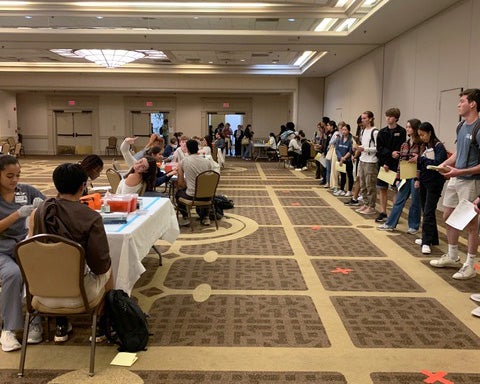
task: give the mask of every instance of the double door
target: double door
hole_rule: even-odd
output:
[[[92,153],[92,111],[88,110],[80,111],[67,111],[57,110],[54,111],[55,121],[56,137],[57,141],[56,146],[56,154],[88,154]]]

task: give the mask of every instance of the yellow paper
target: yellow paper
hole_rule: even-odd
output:
[[[346,173],[346,165],[344,162],[341,166],[339,162],[336,162],[336,170],[339,172]]]
[[[396,178],[396,172],[394,171],[385,171],[384,167],[382,166],[380,169],[377,178],[383,181],[384,181],[390,185],[391,185],[395,182]]]
[[[406,179],[415,178],[417,175],[417,164],[412,162],[404,161],[400,161],[399,166],[400,174],[400,178],[402,179]]]
[[[138,358],[136,354],[136,353],[123,352],[119,352],[115,357],[110,364],[112,365],[125,366],[132,366]]]

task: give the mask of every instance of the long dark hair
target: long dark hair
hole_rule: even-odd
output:
[[[144,158],[147,159],[148,164],[148,168],[145,172],[141,173],[142,179],[142,180],[146,185],[146,191],[154,191],[154,186],[156,178],[157,170],[157,165],[155,159],[151,156],[146,155]],[[133,167],[132,167],[128,173],[123,177],[126,178],[131,174],[136,172],[135,171]]]
[[[419,144],[422,142],[418,134],[418,130],[421,124],[421,122],[419,119],[413,118],[414,119],[410,119],[407,121],[410,125],[413,131],[411,138],[415,144]]]
[[[435,132],[434,128],[431,123],[427,122],[422,122],[424,123],[421,123],[418,129],[427,133],[430,133],[430,139],[428,143],[427,144],[428,147],[433,148],[440,141],[436,135]]]

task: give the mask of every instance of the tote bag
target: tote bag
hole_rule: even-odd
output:
[[[332,146],[330,146],[327,153],[325,157],[326,159],[331,161],[335,152],[335,148],[332,144]]]

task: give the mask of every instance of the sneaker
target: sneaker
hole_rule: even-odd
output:
[[[346,194],[346,192],[342,190],[340,190],[339,196],[345,196]]]
[[[345,194],[345,197],[351,197],[352,196],[352,192],[351,191],[347,191]]]
[[[473,316],[480,317],[480,307],[477,307],[477,308],[471,311],[471,313]]]
[[[72,332],[73,328],[70,322],[68,322],[66,326],[64,325],[57,325],[56,328],[56,332],[54,338],[54,342],[56,343],[65,342],[67,341],[69,336],[67,335]]]
[[[459,266],[460,259],[458,256],[456,260],[451,259],[448,254],[443,254],[439,259],[431,260],[430,263],[431,266],[440,268],[449,267],[455,268]]]
[[[390,226],[385,223],[377,227],[377,230],[386,231],[394,232],[394,228]]]
[[[352,198],[350,200],[344,203],[345,205],[350,206],[359,206],[359,201]]]
[[[308,170],[308,169],[305,165],[304,168],[303,166],[301,170],[304,171]]]
[[[28,344],[37,344],[43,341],[43,337],[42,335],[43,331],[42,326],[41,324],[31,324],[29,328],[28,336],[27,341]]]
[[[465,280],[473,278],[476,276],[476,270],[469,264],[464,263],[460,270],[453,275],[452,278],[459,280]]]
[[[299,168],[296,168],[293,170],[297,171],[301,171],[303,169]]]
[[[211,224],[209,217],[204,218],[201,222],[203,224],[201,225],[208,226]]]
[[[8,330],[2,330],[0,338],[0,342],[2,346],[2,349],[4,352],[8,352],[17,350],[21,349],[21,345],[17,339],[15,333],[15,332]]]
[[[387,214],[382,212],[380,213],[379,214],[375,220],[375,222],[385,222],[387,220],[388,216],[386,215]]]
[[[472,294],[470,297],[471,300],[476,302],[480,304],[480,294]]]
[[[415,244],[420,245],[421,247],[422,243],[422,239],[415,239]]]
[[[190,225],[190,221],[188,219],[184,218],[179,218],[178,220],[179,226],[186,226]]]
[[[412,235],[418,233],[419,230],[417,229],[412,228],[408,228],[407,233],[407,234],[411,234]]]
[[[330,185],[328,184],[326,184],[322,187],[328,189],[330,188]]]
[[[422,254],[429,254],[431,253],[431,249],[430,246],[425,244],[426,245],[422,245]]]
[[[342,191],[341,190],[337,190],[333,192],[333,195],[336,196],[340,196],[340,195]]]
[[[363,201],[363,196],[361,195],[359,195],[357,199],[359,201]]]

